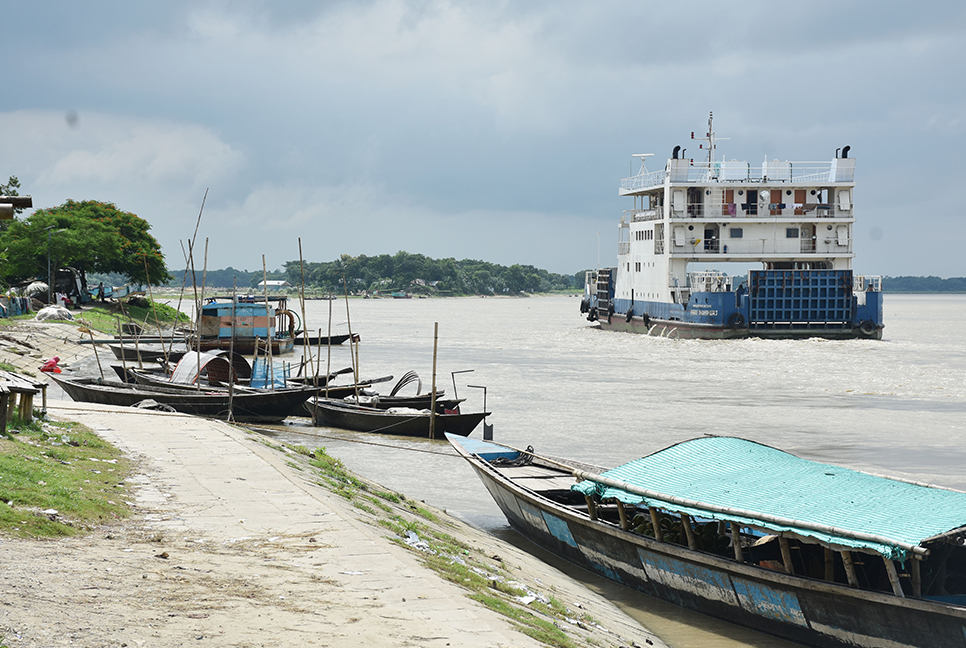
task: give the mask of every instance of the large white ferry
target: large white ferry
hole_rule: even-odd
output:
[[[831,162],[796,162],[766,159],[760,166],[737,160],[716,159],[716,142],[711,115],[705,137],[696,138],[707,151],[706,163],[686,158],[678,145],[662,171],[647,171],[648,154],[634,155],[642,160],[639,174],[623,179],[618,193],[634,198],[634,209],[625,211],[619,225],[618,266],[589,272],[581,309],[591,321],[599,321],[602,328],[682,338],[805,337],[881,339],[883,326],[881,276],[858,276],[852,272],[854,211],[853,199],[855,160],[849,157],[849,146],[837,150]],[[761,264],[738,276],[715,270],[692,270],[692,264],[722,264],[727,263]]]

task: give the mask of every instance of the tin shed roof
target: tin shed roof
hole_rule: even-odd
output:
[[[789,531],[825,543],[873,551],[890,558],[903,560],[925,540],[966,526],[966,493],[876,476],[837,466],[810,461],[758,443],[733,437],[706,437],[683,442],[595,476],[580,474],[586,480],[574,485],[573,490],[635,505],[653,506],[704,518],[729,521],[778,532]]]

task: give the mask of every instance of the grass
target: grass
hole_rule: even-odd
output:
[[[125,481],[133,466],[119,451],[80,424],[36,420],[26,423],[16,418],[8,424],[6,437],[0,437],[0,534],[25,538],[52,538],[85,533],[99,524],[128,516],[129,487]]]
[[[153,308],[150,299],[129,300],[122,305],[116,302],[92,303],[87,306],[79,320],[89,328],[103,332],[113,334],[118,331],[118,323],[133,322],[143,326],[148,334],[157,333],[157,320],[165,327],[188,322],[188,316],[163,303],[155,302]]]
[[[539,599],[525,605],[515,599],[529,593],[520,585],[512,581],[509,568],[498,558],[493,559],[447,532],[450,525],[433,512],[400,494],[381,490],[353,476],[340,460],[327,454],[324,448],[310,450],[302,446],[289,446],[289,450],[307,457],[309,465],[317,470],[318,484],[345,498],[354,506],[371,516],[368,521],[386,529],[392,534],[391,540],[401,547],[416,553],[425,565],[436,572],[439,576],[468,590],[470,598],[509,618],[518,630],[539,641],[556,648],[573,648],[594,644],[590,638],[576,639],[560,628],[555,622],[566,628],[572,627],[574,619],[586,626],[595,624],[587,615],[576,616],[559,601],[551,597],[545,602]],[[412,546],[407,541],[410,533],[415,533],[424,544],[421,548]]]

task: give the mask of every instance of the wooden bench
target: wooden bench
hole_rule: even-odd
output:
[[[5,435],[8,421],[12,420],[16,411],[22,421],[32,421],[33,405],[34,397],[39,391],[42,395],[42,408],[46,412],[46,395],[47,383],[39,381],[21,374],[0,370],[0,435]]]

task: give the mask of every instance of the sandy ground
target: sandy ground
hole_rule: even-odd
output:
[[[218,422],[184,416],[72,403],[50,399],[52,417],[81,421],[138,461],[133,517],[82,537],[52,541],[24,541],[0,537],[0,645],[15,646],[364,646],[541,646],[505,618],[468,598],[468,591],[443,579],[422,564],[419,553],[392,542],[393,533],[375,523],[371,516],[318,484],[293,455],[267,447],[258,435]],[[451,534],[491,561],[494,575],[504,574],[537,597],[555,597],[574,615],[555,622],[577,646],[662,646],[662,642],[603,598],[529,554],[435,510]],[[68,366],[86,361],[91,349],[74,344],[81,336],[68,324],[20,324],[18,330],[0,329],[0,359],[34,372],[42,360],[58,354]]]

